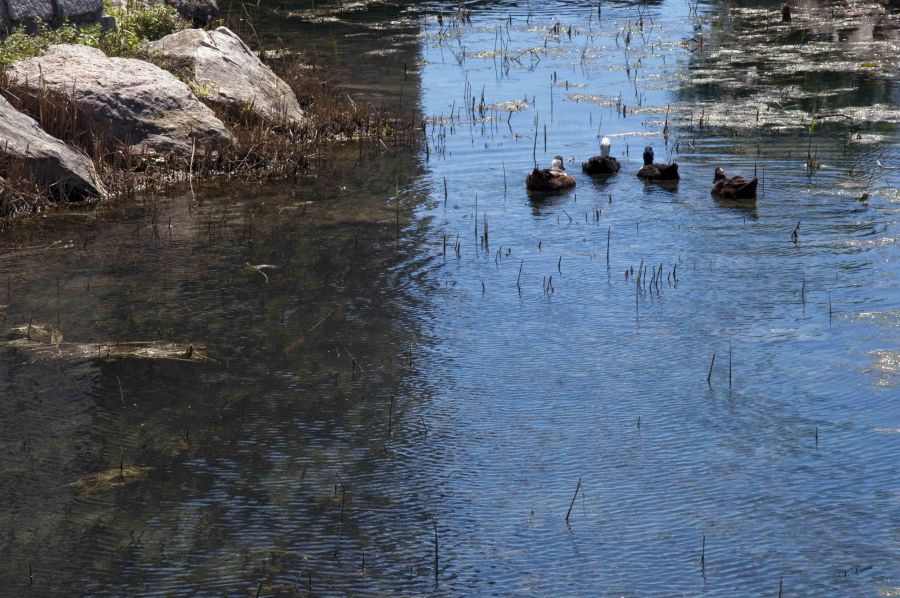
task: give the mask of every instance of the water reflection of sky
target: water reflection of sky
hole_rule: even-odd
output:
[[[492,564],[463,570],[464,584],[579,594],[668,595],[774,593],[783,574],[786,588],[808,595],[871,593],[891,588],[896,571],[893,437],[874,431],[900,415],[890,399],[896,394],[896,337],[884,323],[896,309],[896,245],[893,238],[897,177],[894,36],[863,47],[847,32],[849,15],[800,44],[793,39],[830,7],[797,7],[792,25],[781,25],[780,6],[750,8],[670,2],[656,5],[603,4],[599,22],[595,7],[573,4],[472,11],[470,24],[430,18],[424,34],[423,103],[426,115],[438,117],[428,128],[435,236],[464,240],[440,276],[447,290],[435,296],[436,368],[449,378],[430,404],[452,414],[441,435],[443,461],[424,479],[457,479],[439,512],[456,536],[460,561]],[[574,192],[546,201],[529,201],[521,188],[526,171],[560,153],[580,183]],[[756,209],[718,204],[709,196],[713,167],[762,178]],[[634,177],[645,144],[682,166],[678,187],[645,186]],[[597,150],[600,136],[610,136],[623,173],[606,181],[589,180],[577,166]],[[862,24],[896,20],[877,5],[857,6]],[[584,486],[569,529],[561,522],[579,478]],[[698,566],[702,535],[706,535],[705,569]],[[865,306],[875,306],[876,319],[856,316]],[[808,152],[824,167],[806,171]],[[646,268],[639,291],[632,274]]]

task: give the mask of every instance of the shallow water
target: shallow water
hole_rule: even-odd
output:
[[[39,360],[19,349],[3,348],[0,454],[2,591],[21,594],[258,594],[776,595],[783,577],[783,595],[889,595],[900,590],[900,491],[898,474],[900,371],[897,225],[898,201],[896,11],[860,2],[833,32],[821,19],[832,5],[796,7],[790,29],[780,23],[780,6],[666,3],[631,5],[558,2],[533,15],[525,3],[477,3],[465,21],[431,6],[286,7],[260,27],[306,53],[346,37],[379,87],[347,91],[418,111],[426,118],[427,147],[381,152],[351,147],[328,158],[318,182],[229,184],[75,217],[50,217],[5,233],[1,266],[7,276],[6,325],[58,324],[67,342],[165,340],[203,345],[216,362]],[[717,203],[708,194],[716,165],[762,178],[755,210]],[[522,190],[525,173],[560,153],[579,185],[561,197],[531,198]],[[680,164],[683,181],[675,188],[643,184],[633,176],[647,143]],[[153,467],[146,479],[88,493],[66,484],[121,464]],[[624,170],[610,180],[590,180],[577,165],[596,151],[600,135],[610,136]],[[776,44],[826,44],[797,68],[786,68]],[[339,69],[356,63],[345,53],[324,53],[322,63]],[[379,51],[386,26],[399,52]],[[855,31],[882,31],[868,47]],[[806,169],[807,152],[823,167]],[[440,544],[436,583],[434,535]]]

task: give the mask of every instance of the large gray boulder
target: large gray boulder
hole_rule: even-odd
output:
[[[11,171],[19,167],[24,175],[33,177],[37,184],[52,194],[74,200],[84,199],[90,197],[106,197],[107,193],[99,179],[91,161],[83,154],[71,148],[61,141],[46,133],[35,120],[19,112],[4,98],[0,95],[0,160],[7,163],[6,171]]]
[[[195,151],[218,150],[232,143],[233,139],[229,131],[208,106],[202,103],[185,84],[163,69],[141,60],[107,57],[101,50],[79,45],[58,45],[50,47],[44,55],[18,62],[7,71],[11,87],[36,95],[46,90],[68,97],[85,117],[87,125],[95,136],[109,136],[113,142],[131,147],[132,151],[187,158]]]
[[[221,105],[237,113],[249,109],[258,117],[268,122],[296,127],[304,123],[304,114],[291,87],[267,67],[258,57],[239,37],[226,27],[220,27],[213,31],[198,29],[183,30],[169,35],[148,44],[149,51],[180,64],[186,64],[191,69],[193,79],[204,91],[208,100]]]

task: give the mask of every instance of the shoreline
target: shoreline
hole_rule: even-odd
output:
[[[36,141],[16,139],[17,132],[0,131],[0,224],[4,227],[49,209],[117,201],[141,193],[160,193],[179,185],[235,176],[251,179],[287,179],[311,173],[311,159],[327,145],[346,142],[392,144],[408,142],[418,131],[414,125],[368,103],[355,102],[345,91],[328,83],[320,68],[306,63],[299,54],[252,49],[219,19],[209,28],[195,28],[166,4],[117,14],[120,28],[101,30],[99,23],[48,30],[40,24],[34,34],[17,30],[0,43],[0,90],[10,109],[35,122],[30,126],[59,144],[50,151],[54,166],[48,173],[48,156],[39,154]],[[154,40],[151,35],[117,53],[125,26],[166,33]],[[10,62],[10,46],[17,49],[24,34],[35,43],[26,50],[36,55]],[[72,161],[80,163],[72,176]],[[71,72],[82,74],[80,81]]]

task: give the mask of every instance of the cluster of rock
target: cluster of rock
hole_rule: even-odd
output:
[[[20,61],[6,71],[10,92],[35,96],[52,93],[76,105],[86,128],[93,136],[130,149],[135,154],[188,158],[196,151],[218,151],[233,143],[233,135],[212,109],[197,97],[190,87],[168,71],[143,60],[109,57],[97,49],[80,45],[59,45],[50,47],[42,56]],[[195,29],[178,32],[149,44],[149,52],[189,68],[195,82],[209,102],[240,113],[250,112],[263,121],[291,128],[303,126],[305,117],[291,88],[273,72],[229,29],[221,27],[213,31]],[[33,119],[16,111],[5,99],[0,102],[0,159],[7,163],[14,162],[32,174],[37,184],[73,199],[106,195],[88,157],[45,133]]]
[[[0,0],[0,38],[18,26],[31,26],[38,22],[57,25],[67,22],[88,24],[101,21],[104,10],[103,0]],[[111,5],[124,10],[135,3],[145,6],[165,3],[173,6],[183,18],[193,22],[195,26],[208,25],[219,17],[219,8],[216,0],[115,0]]]
[[[0,36],[4,35],[15,27],[21,25],[29,25],[40,21],[52,24],[60,23],[65,20],[82,23],[89,23],[98,21],[103,13],[103,0],[0,0]]]

